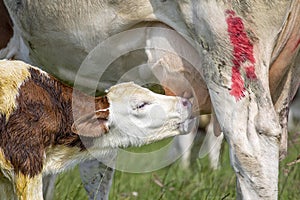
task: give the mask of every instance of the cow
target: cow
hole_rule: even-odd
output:
[[[239,198],[250,199],[277,199],[278,162],[287,152],[287,123],[288,107],[299,85],[299,61],[300,27],[299,0],[269,1],[261,0],[225,1],[185,0],[169,1],[162,0],[114,1],[87,1],[80,3],[66,0],[60,1],[48,1],[4,0],[5,5],[12,19],[14,27],[22,37],[25,44],[29,49],[29,56],[32,62],[44,66],[47,71],[65,81],[71,83],[75,81],[76,73],[85,57],[98,43],[124,31],[131,30],[136,27],[145,27],[150,22],[160,22],[168,26],[186,39],[193,47],[202,63],[193,63],[199,71],[208,90],[204,96],[209,94],[214,112],[230,148],[231,164],[237,176],[237,189]],[[124,45],[125,40],[120,40],[120,44],[114,47],[118,49],[134,46],[145,35],[137,34]],[[206,110],[209,108],[200,106],[199,110]],[[168,40],[168,35],[162,35],[163,39]],[[165,48],[157,44],[156,48]],[[170,46],[176,49],[175,45]]]

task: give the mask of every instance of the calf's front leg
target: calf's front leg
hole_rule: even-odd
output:
[[[40,174],[36,175],[33,177],[31,177],[27,175],[25,175],[20,172],[14,176],[14,188],[18,198],[18,200],[41,200],[43,199],[42,186],[42,175]]]

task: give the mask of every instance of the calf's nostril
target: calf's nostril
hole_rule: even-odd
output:
[[[182,102],[183,106],[186,106],[184,107],[189,106],[190,103],[189,102],[187,99],[182,99]]]

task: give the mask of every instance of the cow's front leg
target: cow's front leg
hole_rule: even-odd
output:
[[[287,1],[277,1],[273,3],[262,1],[256,1],[250,4],[243,2],[232,1],[226,5],[223,1],[212,0],[199,3],[192,1],[195,5],[186,3],[181,6],[188,27],[196,32],[194,36],[199,44],[197,48],[203,62],[201,68],[210,93],[212,103],[222,130],[229,144],[230,150],[231,163],[236,173],[239,192],[238,197],[244,199],[277,199],[278,183],[279,143],[281,130],[278,117],[273,104],[269,87],[269,68],[274,44],[284,22],[287,18],[286,12],[291,4]]]
[[[262,93],[256,93],[250,90],[248,95],[238,101],[227,95],[229,91],[217,86],[211,89],[211,96],[219,121],[228,143],[229,142],[231,163],[236,173],[238,189],[238,199],[277,199],[277,195],[279,151],[279,142],[280,128],[278,120],[269,95]]]
[[[25,175],[20,172],[14,176],[14,188],[19,200],[41,200],[43,199],[42,186],[42,175],[40,174],[36,175],[32,177]]]
[[[52,200],[54,198],[55,188],[55,183],[57,175],[58,174],[49,174],[51,175],[44,176],[43,179],[43,194],[44,200]]]
[[[215,64],[207,71],[206,76],[210,92],[213,105],[222,130],[229,144],[231,163],[235,171],[237,177],[238,199],[277,199],[278,187],[279,142],[281,131],[278,116],[276,112],[271,98],[268,81],[268,64],[264,63],[263,58],[256,57],[256,61],[248,68],[251,59],[245,62],[241,62],[238,68],[233,64],[230,72],[226,66],[218,68]],[[236,62],[235,56],[239,54],[233,54],[232,63]]]
[[[114,169],[105,165],[98,160],[90,160],[82,163],[79,166],[80,175],[84,186],[88,194],[89,199],[92,200],[107,200],[108,198],[114,174]]]

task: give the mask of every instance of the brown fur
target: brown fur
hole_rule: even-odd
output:
[[[63,145],[70,147],[76,147],[84,150],[87,143],[82,141],[80,137],[70,129],[73,123],[72,102],[72,88],[65,85],[53,78],[49,78],[36,69],[28,68],[32,77],[25,81],[19,90],[19,94],[16,99],[17,107],[6,122],[6,117],[3,113],[0,118],[0,146],[6,158],[12,165],[16,173],[20,172],[25,175],[32,177],[38,174],[42,171],[45,148],[50,146]],[[108,108],[109,104],[106,97],[100,97],[95,100],[97,106],[84,103],[95,99],[79,92],[80,94],[81,110],[91,110],[95,107],[99,109]],[[83,137],[84,140],[88,140],[88,144],[92,144],[92,139]],[[102,117],[107,118],[109,113]]]
[[[4,4],[3,0],[0,0],[0,49],[5,48],[7,45],[10,39],[13,35],[12,21],[11,20],[7,10]]]

